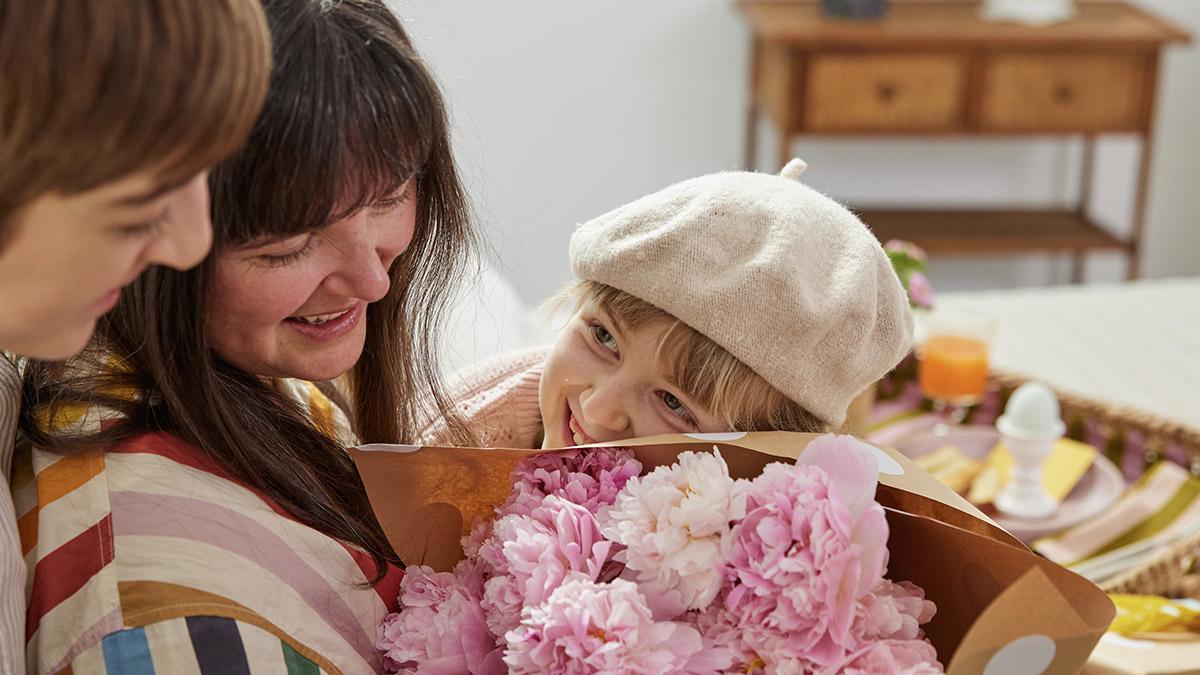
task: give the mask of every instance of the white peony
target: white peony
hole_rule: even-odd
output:
[[[644,477],[630,479],[611,506],[600,509],[598,518],[603,536],[626,547],[618,556],[626,565],[625,576],[638,582],[650,603],[658,620],[673,618],[684,610],[706,608],[721,588],[723,565],[729,551],[731,523],[744,517],[748,481],[732,479],[720,453],[714,447],[714,454],[685,452],[678,456],[677,463],[669,467],[660,466]]]

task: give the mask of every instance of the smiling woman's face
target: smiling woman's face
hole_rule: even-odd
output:
[[[582,305],[556,343],[546,363],[539,387],[539,399],[544,427],[543,448],[556,448],[663,434],[728,431],[727,425],[700,405],[669,378],[657,348],[670,323],[662,321],[636,326],[621,325],[594,302],[588,301]]]
[[[413,236],[416,216],[414,189],[409,182],[393,198],[362,209],[319,230],[283,239],[253,241],[241,246],[229,246],[215,253],[207,300],[206,334],[211,346],[221,358],[244,371],[265,377],[290,377],[321,381],[335,378],[351,369],[361,355],[366,335],[367,305],[385,297],[390,287],[389,270],[395,259],[408,248]]]

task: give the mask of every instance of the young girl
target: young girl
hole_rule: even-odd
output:
[[[720,173],[684,181],[619,208],[580,226],[571,239],[570,258],[579,281],[563,294],[574,301],[575,314],[551,350],[533,350],[505,356],[461,376],[457,404],[485,444],[492,447],[553,448],[670,433],[773,430],[815,432],[840,425],[853,398],[896,365],[910,348],[912,324],[907,297],[878,241],[850,211],[796,180],[806,166],[797,158],[779,176],[737,172]],[[444,427],[435,423],[422,434],[425,444],[445,444]]]

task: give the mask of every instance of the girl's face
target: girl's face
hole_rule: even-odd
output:
[[[556,448],[664,434],[728,431],[726,425],[697,403],[669,379],[656,356],[659,343],[669,324],[663,322],[636,327],[620,325],[592,301],[588,301],[580,308],[556,343],[547,361],[539,388],[539,400],[544,427],[544,448]]]
[[[410,181],[389,199],[363,209],[319,230],[282,239],[252,241],[245,245],[225,248],[214,254],[212,279],[209,288],[206,330],[210,345],[222,359],[249,373],[270,377],[291,377],[318,381],[332,379],[350,370],[362,353],[366,332],[366,306],[385,297],[390,287],[389,269],[396,258],[406,250],[412,240],[416,217],[414,188]]]
[[[35,358],[58,360],[73,356],[83,348],[93,332],[97,318],[117,304],[122,288],[132,282],[146,267],[154,263],[184,270],[200,262],[208,251],[212,240],[206,171],[182,184],[163,188],[151,172],[140,172],[78,194],[49,193],[39,196],[15,214],[7,225],[6,240],[0,248],[0,349]]]

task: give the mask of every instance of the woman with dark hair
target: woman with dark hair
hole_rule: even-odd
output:
[[[213,255],[194,271],[155,269],[133,284],[82,356],[66,364],[36,363],[26,372],[24,429],[32,445],[18,456],[14,485],[34,576],[27,634],[35,672],[292,672],[369,672],[381,666],[373,643],[378,622],[395,607],[400,563],[377,524],[345,445],[361,442],[407,442],[427,415],[445,415],[465,443],[471,440],[441,392],[434,349],[442,306],[464,265],[473,236],[450,151],[445,110],[437,87],[383,0],[265,0],[274,45],[274,66],[266,104],[246,146],[210,174],[215,240]]]

